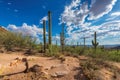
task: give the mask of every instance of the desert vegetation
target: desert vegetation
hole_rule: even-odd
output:
[[[0,54],[13,53],[14,51],[14,54],[19,51],[26,57],[25,53],[28,56],[34,56],[38,58],[45,57],[50,58],[54,58],[57,64],[57,62],[65,66],[63,66],[61,67],[65,67],[67,64],[67,68],[70,68],[67,72],[62,73],[57,73],[50,75],[49,75],[43,71],[42,73],[42,67],[44,67],[45,66],[40,66],[39,62],[35,62],[38,60],[33,58],[29,59],[24,58],[26,59],[22,62],[26,61],[27,63],[26,62],[25,67],[27,64],[27,70],[24,71],[27,73],[23,74],[25,76],[30,75],[28,76],[34,78],[29,80],[55,80],[56,78],[56,77],[60,80],[67,80],[71,79],[67,77],[69,76],[73,76],[76,74],[77,74],[75,78],[74,76],[74,79],[81,80],[119,80],[120,78],[120,74],[119,69],[120,71],[120,65],[118,66],[114,65],[115,63],[120,64],[120,50],[116,48],[117,49],[105,48],[105,47],[100,45],[96,38],[97,38],[97,32],[94,32],[93,40],[91,42],[92,46],[88,46],[85,44],[86,39],[85,37],[83,42],[81,42],[85,45],[80,45],[77,41],[77,45],[66,45],[65,43],[65,39],[64,24],[62,24],[62,29],[60,35],[60,45],[54,44],[52,44],[52,18],[51,13],[52,12],[48,11],[48,40],[46,40],[46,25],[47,25],[45,20],[43,20],[43,44],[37,43],[35,38],[28,35],[24,35],[21,33],[17,33],[11,32],[6,30],[1,27],[2,30],[0,30]],[[0,66],[0,74],[1,79],[5,79],[10,80],[8,77],[12,75],[2,75],[3,69],[4,68]],[[72,71],[69,71],[70,70],[72,70],[71,67],[68,67],[69,66],[72,66],[72,69],[74,66],[71,64],[76,63],[75,65],[78,66],[75,68],[78,68],[78,73],[74,72],[76,70],[73,70],[73,73],[72,75]],[[48,69],[48,74],[53,68],[53,70],[57,67],[55,66],[50,66],[50,69]],[[28,68],[28,64],[31,63],[35,63],[39,65],[29,66],[32,68]],[[70,72],[70,74],[68,74],[68,76],[65,76],[68,72]],[[47,63],[51,65],[53,63]],[[7,54],[10,55],[14,55],[12,54]],[[60,61],[56,61],[56,59],[58,60]],[[103,69],[103,72],[99,72],[102,71]],[[71,60],[71,62],[68,61]],[[62,78],[64,76],[66,77]],[[72,77],[71,80],[73,80]],[[107,79],[106,77],[107,75]]]

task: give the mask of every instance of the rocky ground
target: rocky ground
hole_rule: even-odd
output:
[[[101,63],[98,59],[98,61],[84,56],[74,57],[66,56],[62,56],[61,58],[47,57],[30,56],[26,56],[21,53],[23,52],[13,52],[9,54],[1,53],[0,54],[0,80],[120,80],[120,63],[111,62],[107,62]],[[27,73],[22,72],[24,71],[26,67],[25,66],[25,62],[20,61],[16,62],[15,63],[15,58],[20,58],[18,59],[27,58],[29,66],[29,69]],[[9,64],[14,63],[11,65]]]

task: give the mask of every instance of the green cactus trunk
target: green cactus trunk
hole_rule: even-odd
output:
[[[44,52],[46,52],[46,22],[47,21],[43,20],[43,36],[44,48]]]
[[[77,48],[79,46],[79,42],[77,42]]]
[[[85,38],[84,38],[84,49],[86,45],[85,41],[87,39]]]
[[[58,44],[57,39],[56,41],[56,47]]]
[[[92,40],[92,45],[94,46],[95,52],[96,50],[96,49],[99,43],[97,42],[96,35],[96,31],[94,34],[94,40]]]
[[[60,34],[60,40],[62,51],[63,53],[64,51],[64,47],[65,43],[64,42],[65,39],[64,34],[64,24],[62,24],[62,32]]]
[[[52,22],[51,13],[52,12],[48,11],[48,28],[49,26],[48,30],[49,29],[48,33],[49,45],[53,44],[52,43]]]

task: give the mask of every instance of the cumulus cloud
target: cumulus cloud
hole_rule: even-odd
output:
[[[106,14],[108,14],[112,9],[114,5],[117,0],[98,0],[94,1],[94,2],[91,6],[90,10],[89,11],[89,18],[88,19],[90,20],[94,20],[99,18],[105,15]]]
[[[60,18],[61,22],[62,23],[66,23],[68,27],[69,26],[70,26],[74,24],[76,26],[78,26],[78,24],[83,24],[86,17],[87,17],[88,10],[87,6],[88,8],[87,4],[89,3],[85,2],[83,4],[85,5],[80,5],[80,0],[73,0],[71,4],[69,6],[65,6],[65,9],[63,13],[62,13]]]
[[[21,33],[24,35],[28,35],[36,38],[39,39],[40,42],[41,37],[39,37],[43,35],[43,29],[38,27],[39,26],[33,25],[31,26],[26,23],[23,23],[22,26],[18,26],[11,24],[10,23],[7,27],[7,29],[14,32]]]
[[[119,12],[111,13],[110,18],[107,18],[105,21],[107,22],[102,22],[101,24],[95,25],[93,24],[100,20],[100,18],[101,18],[105,15],[111,12],[117,0],[91,0],[91,3],[89,3],[86,1],[76,0],[72,0],[71,4],[65,6],[65,10],[63,12],[60,17],[60,23],[65,23],[67,26],[67,30],[66,28],[67,33],[66,33],[68,37],[67,38],[67,39],[73,41],[71,40],[79,41],[79,39],[83,39],[85,37],[90,39],[90,41],[93,36],[95,31],[97,32],[98,38],[104,39],[110,37],[108,36],[114,37],[114,38],[120,34],[120,24],[119,19],[115,21],[116,17],[112,17],[115,16],[119,16],[120,14]]]
[[[110,15],[113,16],[120,16],[120,12],[114,12]]]
[[[110,17],[106,19],[106,21],[115,20],[119,20],[120,14],[120,12],[113,12],[108,16]]]

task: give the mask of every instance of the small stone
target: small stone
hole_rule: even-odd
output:
[[[41,72],[43,68],[43,66],[40,66],[36,64],[37,65],[35,65],[29,69],[31,70],[29,71],[36,72]]]
[[[57,77],[61,77],[69,73],[66,71],[58,71],[60,72],[56,72]]]
[[[51,73],[51,77],[57,77],[57,74],[53,73],[52,75]]]
[[[56,72],[52,74],[51,73],[51,77],[62,77],[66,75],[67,74],[69,73],[66,71],[59,71],[57,72]]]

